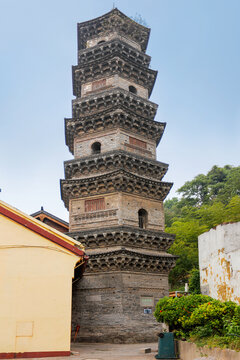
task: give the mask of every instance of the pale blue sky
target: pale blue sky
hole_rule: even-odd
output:
[[[1,58],[0,75],[0,114],[1,118],[0,139],[0,198],[25,212],[29,213],[39,210],[42,204],[47,211],[68,220],[68,214],[60,198],[59,178],[63,178],[63,161],[73,158],[65,145],[64,130],[64,117],[71,117],[72,83],[71,66],[77,64],[77,23],[97,17],[111,10],[113,6],[113,0],[20,0],[0,0],[0,54]],[[147,53],[152,57],[151,68],[158,71],[158,77],[150,100],[159,104],[156,120],[168,123],[158,150],[158,160],[169,163],[169,171],[163,180],[175,182],[169,197],[174,196],[174,192],[186,181],[201,173],[205,173],[215,164],[221,166],[228,164],[239,166],[240,142],[240,20],[240,0],[114,0],[115,5],[128,16],[133,16],[139,12],[151,29],[151,34]]]

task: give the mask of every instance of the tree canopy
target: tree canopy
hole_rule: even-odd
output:
[[[166,232],[176,234],[176,239],[170,250],[171,253],[179,256],[176,266],[170,273],[170,282],[173,287],[179,286],[187,281],[189,274],[191,270],[198,267],[198,236],[216,226],[223,223],[240,221],[240,167],[234,167],[227,165],[223,167],[214,166],[206,175],[202,174],[198,175],[191,181],[187,181],[178,191],[180,198],[176,197],[170,200],[166,200],[164,204],[165,214]]]

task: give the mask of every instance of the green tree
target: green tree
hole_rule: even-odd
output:
[[[166,228],[166,232],[176,234],[176,238],[174,242],[169,251],[171,253],[180,257],[177,259],[176,266],[172,270],[169,277],[170,283],[174,286],[177,284],[181,284],[187,281],[189,273],[193,267],[198,268],[198,236],[209,229],[204,225],[200,225],[198,220],[193,219],[189,221],[177,221],[173,223],[171,227]]]
[[[222,223],[240,221],[240,167],[234,167],[227,165],[223,167],[213,166],[207,175],[201,174],[197,176],[191,181],[187,181],[177,192],[182,196],[179,198],[175,197],[172,199],[165,201],[164,205],[166,221],[166,231],[176,235],[176,239],[169,251],[173,254],[179,256],[175,268],[171,271],[169,279],[172,286],[181,285],[187,280],[192,269],[198,267],[198,236],[201,234]]]

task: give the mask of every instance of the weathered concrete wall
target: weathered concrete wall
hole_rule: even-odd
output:
[[[200,235],[198,239],[199,251],[199,262],[201,282],[201,292],[222,301],[231,300],[240,304],[240,226],[240,222],[230,224],[220,225],[206,233]]]
[[[205,346],[201,348],[198,348],[194,343],[190,343],[185,341],[178,341],[178,345],[180,354],[180,359],[183,360],[200,360],[201,358],[205,359],[214,360],[240,360],[240,353],[232,350],[215,348],[211,349]]]
[[[108,273],[98,274],[85,274],[83,278],[73,287],[72,328],[75,329],[76,325],[80,325],[80,331],[78,335],[77,341],[128,343],[152,341],[157,338],[157,333],[164,329],[166,325],[157,323],[153,315],[154,308],[159,298],[168,295],[168,276],[165,274],[148,274],[124,272]],[[144,314],[146,308],[152,310],[152,313]]]

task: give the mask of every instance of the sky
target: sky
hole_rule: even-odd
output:
[[[151,68],[159,72],[150,100],[160,105],[155,120],[168,123],[157,151],[158,160],[169,164],[169,170],[163,180],[175,182],[168,198],[175,196],[177,189],[200,173],[207,173],[213,165],[223,166],[227,164],[239,167],[240,141],[240,23],[239,19],[240,7],[240,0],[130,0],[87,0],[0,0],[0,176],[0,199],[29,214],[38,211],[42,205],[45,210],[63,219],[68,220],[68,214],[61,199],[59,182],[60,178],[64,178],[63,161],[73,158],[65,144],[64,117],[71,117],[72,83],[71,66],[77,64],[77,23],[92,19],[110,11],[114,6],[128,16],[140,15],[151,29],[149,44],[146,52],[152,57]]]

